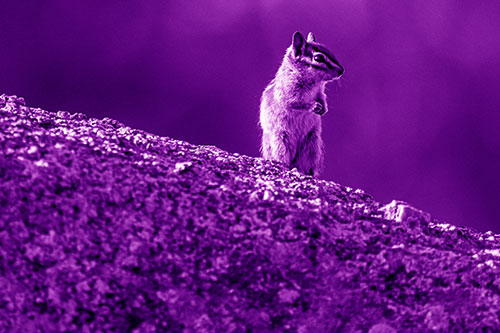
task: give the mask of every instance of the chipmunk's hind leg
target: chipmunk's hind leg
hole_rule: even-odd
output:
[[[282,133],[276,136],[274,133],[267,133],[263,135],[268,136],[263,140],[262,151],[262,156],[266,159],[283,162],[285,165],[290,166],[292,158],[290,150],[290,143],[286,133]]]
[[[308,133],[299,149],[298,153],[298,157],[296,163],[299,170],[300,171],[306,174],[316,176],[321,172],[320,168],[323,156],[322,141],[317,129],[313,129]]]

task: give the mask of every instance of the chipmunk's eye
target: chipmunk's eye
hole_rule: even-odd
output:
[[[325,62],[325,59],[323,55],[321,54],[315,54],[317,55],[313,55],[315,56],[313,57],[316,62]]]

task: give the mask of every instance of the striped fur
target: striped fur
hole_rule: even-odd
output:
[[[300,32],[293,34],[292,43],[286,52],[281,65],[275,77],[266,88],[262,96],[260,108],[260,125],[263,130],[261,152],[264,158],[282,162],[291,168],[295,167],[301,172],[312,175],[318,175],[321,169],[323,158],[323,144],[321,138],[321,116],[328,111],[324,89],[327,82],[339,78],[344,70],[332,53],[323,45],[315,41],[314,35],[310,32],[306,41]]]

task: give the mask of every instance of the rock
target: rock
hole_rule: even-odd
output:
[[[26,106],[22,98],[0,95],[0,292],[0,332],[95,332],[99,331],[148,332],[349,332],[496,331],[500,328],[499,234],[481,233],[435,220],[428,214],[400,201],[383,206],[365,192],[290,171],[279,163],[226,152],[213,146],[199,146],[133,129],[109,118],[99,120],[65,111],[54,113]]]
[[[421,221],[428,223],[431,221],[431,217],[429,213],[424,212],[413,207],[407,203],[402,201],[393,200],[392,202],[384,206],[380,209],[384,214],[384,218],[398,222],[408,221],[410,219]]]
[[[397,333],[397,331],[389,325],[381,323],[373,325],[368,332],[369,333]]]

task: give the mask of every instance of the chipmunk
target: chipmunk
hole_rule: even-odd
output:
[[[321,116],[328,111],[324,89],[327,82],[339,78],[345,72],[343,68],[328,49],[323,45],[316,42],[313,34],[309,33],[306,41],[300,32],[294,32],[291,46],[287,49],[281,65],[275,77],[265,89],[262,95],[260,107],[260,125],[263,130],[261,151],[263,158],[284,162],[290,169],[295,167],[301,172],[317,176],[321,170],[323,159],[323,143],[321,137]]]

